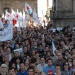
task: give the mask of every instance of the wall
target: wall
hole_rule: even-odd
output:
[[[11,8],[15,10],[15,12],[17,8],[21,11],[23,11],[23,8],[25,8],[25,3],[27,3],[33,8],[31,9],[37,8],[37,0],[0,0],[0,13],[1,15],[3,11],[4,10],[2,9],[7,7],[11,9]]]

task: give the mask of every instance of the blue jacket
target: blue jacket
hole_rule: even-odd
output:
[[[20,70],[17,74],[18,75],[28,75],[28,72],[26,70],[23,74]]]

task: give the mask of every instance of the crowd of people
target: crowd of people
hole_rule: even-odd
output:
[[[8,41],[2,42],[0,42],[0,75],[75,75],[75,32],[70,29],[70,26],[64,26],[62,30],[58,31],[57,29],[54,33],[53,31],[52,28],[53,30],[53,25],[49,22],[47,26],[46,28],[45,26],[45,28],[41,26],[37,27],[34,26],[30,27],[29,26],[25,28],[21,28],[21,32],[17,30],[19,29],[16,27],[12,28],[14,29],[13,34],[13,39]],[[52,40],[54,42],[56,49],[53,54],[52,44]],[[14,52],[15,49],[20,49],[18,48],[22,48],[22,52],[17,52],[19,51]]]

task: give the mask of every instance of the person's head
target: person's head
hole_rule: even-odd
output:
[[[22,59],[24,56],[24,52],[21,52],[20,55]]]
[[[17,56],[16,63],[18,64],[22,63],[21,62],[20,58],[18,57]]]
[[[60,72],[61,70],[61,68],[59,64],[56,64],[55,67],[56,73]]]
[[[7,49],[6,45],[5,47],[4,45],[4,51],[8,50]]]
[[[59,52],[62,53],[63,53],[64,50],[61,48],[59,48]]]
[[[25,59],[24,64],[25,62],[25,66],[28,66],[30,62],[29,59]]]
[[[48,58],[49,57],[51,56],[51,55],[49,51],[47,53]]]
[[[36,67],[36,63],[30,63],[30,66],[34,68]]]
[[[42,47],[45,47],[47,45],[44,43],[42,43]]]
[[[32,55],[35,56],[36,51],[34,50],[32,50]]]
[[[57,50],[55,50],[55,54],[57,55],[59,51]]]
[[[73,64],[73,67],[75,67],[75,59],[73,59],[73,63],[72,61]]]
[[[33,67],[29,67],[28,70],[28,75],[34,75],[34,68]]]
[[[36,53],[36,58],[40,57],[39,56],[39,53],[37,51]]]
[[[4,56],[4,51],[2,49],[0,52],[1,52],[1,56]]]
[[[11,53],[11,49],[9,48],[7,48],[7,53],[10,54]]]
[[[25,65],[26,64],[22,63],[20,65],[20,69],[23,73],[25,70]]]
[[[43,57],[40,58],[40,63],[43,64],[45,63],[45,58]]]
[[[66,44],[64,43],[66,42],[62,41],[60,43],[62,46]]]
[[[9,62],[9,57],[10,56],[6,55],[4,57],[4,62],[7,62],[5,61]]]
[[[9,75],[17,75],[15,73],[15,69],[13,67],[9,67]]]
[[[23,51],[26,52],[28,51],[27,47],[25,45]]]
[[[6,74],[8,72],[8,68],[6,64],[2,64],[1,67],[1,68],[0,70],[2,74]]]
[[[39,69],[37,68],[35,68],[34,71],[34,75],[39,75],[40,73]]]
[[[63,69],[67,71],[71,68],[69,68],[69,63],[67,61],[63,63]]]
[[[47,46],[45,49],[46,52],[49,51],[49,47]]]
[[[15,53],[15,57],[18,57],[19,56],[19,52],[17,50]]]
[[[19,48],[19,44],[16,44],[15,47],[17,50]]]
[[[69,55],[69,51],[67,49],[65,52],[65,55]]]
[[[50,59],[47,59],[47,63],[50,68],[52,65],[52,59],[48,58]]]
[[[17,66],[15,62],[14,62],[10,64],[11,67],[16,68],[17,68]]]
[[[34,46],[37,46],[37,42],[34,42]]]
[[[75,55],[75,49],[72,49],[71,53],[73,54],[71,55]]]
[[[72,58],[75,59],[75,55],[72,55]]]
[[[59,52],[57,55],[59,60],[62,60],[63,58],[62,53]]]
[[[71,56],[69,57],[68,57],[67,61],[70,63],[72,63],[72,59],[73,61],[72,56]],[[70,64],[69,63],[69,65],[70,65]]]

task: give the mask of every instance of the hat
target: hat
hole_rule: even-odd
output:
[[[2,64],[1,67],[6,67],[7,69],[7,65],[6,64]]]

